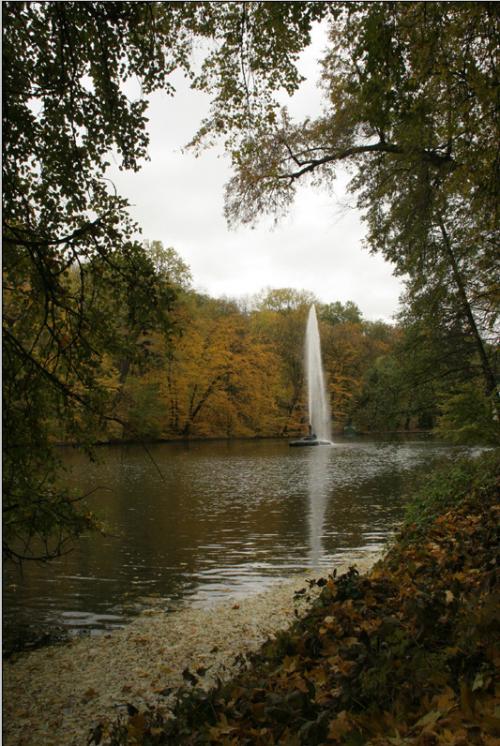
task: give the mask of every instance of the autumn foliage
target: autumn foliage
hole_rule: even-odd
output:
[[[498,422],[492,418],[492,405],[481,386],[470,350],[455,349],[453,355],[438,353],[422,329],[403,317],[395,324],[364,319],[359,308],[353,302],[322,304],[308,291],[288,288],[268,289],[247,300],[212,298],[193,290],[189,270],[173,248],[164,249],[160,242],[152,242],[148,249],[165,282],[174,289],[176,298],[169,313],[169,326],[165,329],[140,328],[123,319],[122,335],[129,340],[130,353],[113,354],[111,348],[104,356],[101,383],[107,394],[108,407],[104,427],[93,435],[101,441],[297,436],[307,432],[308,419],[304,373],[304,347],[307,312],[314,302],[318,313],[322,351],[334,431],[383,432],[429,430],[437,425],[442,436],[465,442],[498,441]]]
[[[304,380],[304,340],[307,314],[314,297],[311,293],[285,288],[265,291],[251,299],[248,306],[233,300],[209,298],[188,288],[178,288],[178,297],[171,314],[172,328],[167,335],[156,332],[140,335],[135,342],[146,351],[146,358],[129,362],[110,356],[106,362],[108,373],[105,385],[115,393],[106,428],[100,435],[100,440],[167,439],[225,437],[277,437],[307,433],[308,418]],[[379,357],[391,351],[398,336],[396,329],[388,324],[365,322],[354,303],[318,304],[324,360],[335,428],[340,431],[355,417],[360,408],[368,372]]]
[[[386,557],[364,578],[353,567],[345,574],[315,581],[324,588],[307,616],[269,642],[236,679],[208,693],[192,688],[179,692],[173,719],[164,720],[154,712],[134,713],[128,722],[116,726],[114,744],[209,744],[225,746],[282,744],[291,746],[329,744],[385,746],[465,746],[469,744],[496,745],[500,736],[499,697],[494,684],[499,665],[497,560],[499,507],[498,500],[498,456],[480,461],[469,473],[468,489],[454,500],[441,500],[440,510],[436,502],[414,514],[415,520],[407,524]]]

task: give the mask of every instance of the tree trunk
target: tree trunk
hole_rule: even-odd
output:
[[[485,349],[483,341],[481,337],[466,293],[465,286],[443,219],[439,216],[439,225],[447,255],[450,261],[454,279],[457,287],[462,306],[468,322],[479,356],[485,382],[485,392],[487,396],[491,396],[495,394],[493,398],[493,404],[498,418],[500,418],[500,405],[496,396],[497,388],[496,379]]]

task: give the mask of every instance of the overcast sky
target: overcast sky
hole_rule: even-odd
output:
[[[391,266],[379,256],[373,256],[361,246],[365,231],[358,214],[345,190],[347,176],[341,173],[335,184],[335,195],[304,186],[299,188],[296,201],[289,214],[276,228],[270,219],[263,220],[253,229],[246,227],[228,230],[223,214],[223,188],[230,175],[229,160],[219,151],[211,150],[196,158],[180,151],[194,134],[208,107],[207,96],[191,90],[178,75],[174,80],[177,90],[174,99],[158,92],[151,97],[149,110],[150,158],[138,173],[121,172],[112,166],[109,173],[120,194],[130,199],[132,215],[142,227],[144,239],[161,240],[165,246],[173,246],[190,267],[196,288],[213,296],[241,297],[255,294],[265,287],[289,287],[312,291],[322,303],[352,300],[359,306],[366,318],[390,320],[397,310],[401,284],[392,274]],[[320,27],[314,35],[312,47],[302,56],[301,70],[308,80],[290,103],[291,110],[298,116],[313,115],[320,112],[320,93],[316,84],[318,73],[317,61],[326,40]]]

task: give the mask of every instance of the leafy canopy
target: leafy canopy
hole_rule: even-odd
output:
[[[227,186],[226,213],[230,223],[250,223],[266,212],[279,216],[288,210],[294,199],[298,183],[308,178],[315,185],[330,186],[339,164],[345,164],[353,174],[350,186],[368,226],[367,244],[372,251],[381,252],[407,282],[407,302],[413,311],[435,302],[447,312],[434,318],[434,325],[447,329],[458,324],[473,341],[475,358],[485,390],[498,420],[499,410],[495,363],[491,346],[498,325],[498,180],[499,157],[498,14],[492,3],[334,3],[328,6],[329,45],[322,60],[324,100],[324,114],[295,123],[285,108],[274,121],[241,130],[235,146],[230,142],[235,173]]]

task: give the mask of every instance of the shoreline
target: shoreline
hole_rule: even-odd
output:
[[[101,440],[91,443],[92,448],[97,448],[109,446],[137,446],[146,447],[169,444],[192,444],[222,442],[254,442],[274,440],[286,443],[293,439],[299,438],[304,435],[304,431],[294,433],[290,432],[285,435],[219,436],[202,436],[159,438],[150,440],[132,439],[134,438]],[[348,441],[354,438],[386,437],[409,438],[413,437],[426,438],[434,437],[432,429],[421,429],[417,430],[393,430],[359,431],[352,432],[336,431],[332,432],[332,440],[337,437]],[[84,444],[60,441],[52,443],[55,447],[63,449],[68,448],[83,448]]]
[[[81,638],[19,654],[5,662],[3,668],[4,746],[29,746],[35,742],[41,746],[79,746],[87,743],[90,731],[99,722],[110,726],[131,704],[138,709],[153,706],[168,714],[175,691],[194,675],[198,678],[197,685],[208,689],[220,678],[228,678],[237,671],[246,654],[257,650],[269,637],[292,624],[296,617],[304,612],[320,590],[316,585],[294,599],[295,592],[307,586],[306,579],[319,576],[312,569],[300,576],[243,599],[230,596],[224,601],[199,607],[185,607],[170,613],[151,608],[123,628],[98,637]],[[384,553],[369,551],[362,557],[335,565],[340,574],[354,564],[361,573],[367,572]]]

